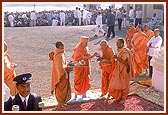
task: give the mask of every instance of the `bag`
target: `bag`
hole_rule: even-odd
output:
[[[49,52],[48,56],[49,54],[49,60],[52,61],[54,56],[54,52],[52,51],[53,52]]]

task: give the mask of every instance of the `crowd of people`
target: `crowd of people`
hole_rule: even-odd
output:
[[[51,94],[55,96],[58,103],[58,108],[64,108],[69,100],[71,99],[71,87],[69,79],[69,75],[72,70],[74,71],[74,86],[75,100],[77,97],[77,95],[82,95],[83,99],[87,97],[86,93],[90,88],[90,63],[92,58],[95,57],[99,65],[101,72],[102,79],[101,92],[101,97],[107,95],[107,100],[112,96],[115,101],[122,101],[124,102],[129,92],[129,84],[130,78],[134,78],[136,74],[137,75],[141,75],[144,70],[147,74],[149,69],[149,77],[152,78],[153,69],[150,63],[153,55],[160,50],[162,42],[163,41],[159,29],[151,30],[149,24],[142,26],[138,16],[137,18],[136,25],[132,22],[132,19],[130,15],[130,24],[128,30],[126,34],[125,39],[118,39],[116,43],[117,48],[117,52],[114,52],[113,47],[107,42],[112,32],[112,38],[115,38],[114,26],[115,16],[119,16],[118,17],[120,23],[120,19],[122,10],[121,8],[118,13],[114,14],[113,9],[109,9],[107,15],[107,20],[108,32],[106,38],[100,42],[100,46],[94,54],[90,54],[88,45],[89,41],[89,37],[85,36],[80,36],[80,41],[75,47],[72,54],[73,63],[68,63],[65,56],[64,47],[65,44],[61,41],[56,42],[54,51],[49,52],[49,60],[52,61],[52,69],[51,90]],[[4,82],[8,87],[10,91],[11,98],[5,102],[4,110],[12,111],[12,105],[19,105],[21,111],[32,110],[41,110],[38,106],[38,102],[42,101],[40,96],[35,96],[30,93],[31,74],[29,73],[16,76],[14,69],[16,66],[16,64],[12,63],[9,55],[7,52],[7,45],[8,44],[4,43]],[[106,36],[106,32],[102,29],[103,17],[102,12],[97,12],[98,15],[95,19],[96,28],[95,31],[95,35],[97,36],[100,29]],[[74,15],[74,24],[77,25],[82,24],[79,20],[80,18]],[[31,20],[35,19],[35,12],[31,12]],[[32,21],[31,25],[34,26],[38,23]],[[64,20],[61,20],[61,25],[65,25]],[[73,14],[78,14],[79,10],[80,9],[76,8],[76,13]],[[26,99],[26,107],[22,104]],[[34,101],[29,102],[31,97]],[[121,22],[118,29],[120,30]],[[61,14],[62,17],[66,15]],[[15,81],[15,83],[12,82]]]

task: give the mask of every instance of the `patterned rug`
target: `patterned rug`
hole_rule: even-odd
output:
[[[111,99],[106,102],[104,98],[96,100],[94,100],[83,102],[73,103],[69,104],[65,107],[61,109],[59,109],[56,107],[52,107],[43,109],[43,111],[164,111],[164,108],[160,106],[137,95],[133,94],[128,96],[124,103],[122,102],[114,102],[113,99]]]

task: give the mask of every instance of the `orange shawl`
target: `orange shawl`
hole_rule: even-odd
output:
[[[55,48],[53,60],[52,73],[52,80],[51,87],[51,91],[55,90],[55,86],[59,83],[61,78],[64,77],[65,77],[66,73],[65,69],[63,69],[67,66],[66,63],[67,65],[64,54],[64,50],[62,49]]]

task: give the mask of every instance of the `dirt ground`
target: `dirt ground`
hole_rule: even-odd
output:
[[[55,27],[28,27],[4,28],[4,40],[7,42],[8,46],[8,51],[11,57],[12,61],[18,65],[15,70],[17,75],[28,72],[32,73],[33,77],[32,78],[32,87],[31,91],[36,93],[42,96],[42,97],[46,97],[51,96],[50,91],[51,75],[52,63],[53,62],[49,61],[48,54],[50,51],[54,50],[55,46],[55,42],[59,41],[63,41],[65,45],[65,52],[67,60],[70,61],[72,60],[71,55],[72,57],[73,50],[75,46],[79,43],[80,37],[81,36],[87,36],[91,39],[88,45],[90,52],[92,55],[98,49],[100,41],[105,38],[102,33],[100,33],[98,38],[94,40],[94,29],[95,25],[90,25],[88,26],[67,26],[63,27],[59,26]],[[91,89],[100,89],[101,87],[101,72],[98,66],[98,62],[91,62]],[[123,37],[124,37],[126,33],[126,29],[119,31],[118,31],[116,27],[116,38],[112,39],[111,38],[108,42],[113,48],[116,52],[116,42],[118,38]],[[137,80],[149,79],[147,76],[139,76],[132,80],[139,81]],[[72,93],[73,91],[73,72],[71,72],[70,77],[70,81],[72,89]]]

